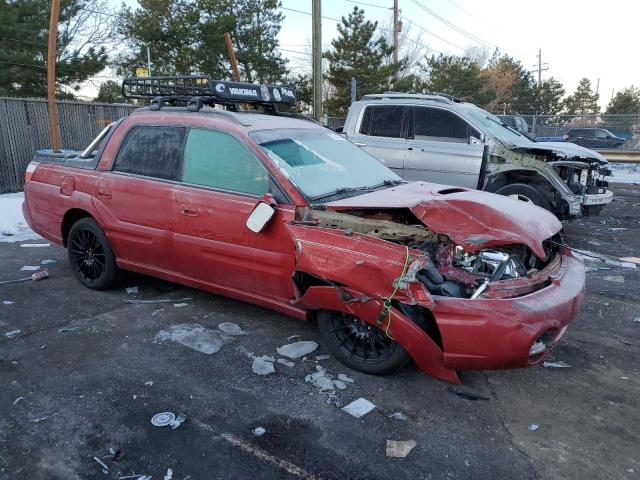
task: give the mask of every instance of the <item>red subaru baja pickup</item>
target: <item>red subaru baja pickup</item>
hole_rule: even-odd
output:
[[[528,367],[540,361],[559,341],[581,306],[585,280],[583,264],[561,243],[561,223],[547,210],[510,198],[480,191],[421,182],[407,182],[346,139],[304,117],[277,112],[277,104],[294,102],[294,94],[289,88],[215,81],[207,77],[161,77],[125,80],[123,88],[130,98],[153,98],[152,105],[108,126],[82,154],[37,154],[26,171],[24,215],[35,232],[66,248],[77,280],[91,289],[112,287],[119,269],[134,271],[263,306],[296,318],[317,321],[325,347],[350,368],[373,374],[392,373],[412,359],[425,373],[450,382],[459,382],[456,370]],[[261,107],[263,113],[238,109],[238,102]]]

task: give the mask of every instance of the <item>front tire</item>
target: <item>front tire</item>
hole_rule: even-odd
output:
[[[497,190],[495,193],[502,195],[511,197],[529,203],[531,203],[547,210],[551,210],[550,202],[545,194],[538,189],[528,184],[515,183],[507,185]]]
[[[118,272],[115,260],[115,256],[102,229],[93,218],[88,217],[81,219],[74,223],[69,232],[67,243],[68,254],[72,270],[77,279],[86,287],[97,290],[108,289],[115,284]]]
[[[324,344],[336,358],[349,367],[367,374],[382,375],[392,373],[405,366],[410,358],[408,354],[399,343],[391,339],[381,330],[353,316],[337,312],[327,311],[320,311],[317,315],[319,329]]]

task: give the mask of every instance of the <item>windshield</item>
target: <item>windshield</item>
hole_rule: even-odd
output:
[[[484,133],[494,137],[505,143],[522,142],[532,142],[529,138],[510,128],[507,128],[499,118],[492,114],[486,111],[476,107],[477,108],[469,108],[466,113],[480,126]]]
[[[263,130],[251,132],[251,136],[308,199],[313,200],[335,195],[341,195],[345,197],[357,195],[376,188],[403,182],[401,178],[373,157],[341,136],[328,130],[310,129],[282,129],[280,130]]]

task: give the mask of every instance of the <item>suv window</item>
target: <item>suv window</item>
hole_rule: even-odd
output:
[[[114,170],[122,172],[169,180],[178,180],[180,175],[182,159],[182,153],[186,128],[169,126],[138,126],[129,131],[121,146],[114,164]]]
[[[257,195],[263,195],[269,191],[269,177],[266,169],[257,157],[239,140],[228,134],[216,131],[196,129],[190,129],[185,148],[182,181],[186,183],[204,186],[236,192]]]
[[[467,143],[469,136],[468,123],[451,112],[441,109],[425,107],[415,107],[414,122],[414,138],[417,140],[427,140],[444,142]]]
[[[385,106],[366,106],[359,132],[364,135],[399,138],[402,136],[402,119],[405,106],[389,105]]]

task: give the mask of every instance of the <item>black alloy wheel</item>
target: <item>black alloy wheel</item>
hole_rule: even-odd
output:
[[[67,244],[69,258],[73,272],[80,282],[91,289],[106,289],[113,285],[118,270],[115,261],[115,257],[102,230],[94,219],[86,217],[79,220],[72,227],[69,233]]]
[[[341,362],[356,370],[372,374],[382,374],[391,373],[406,365],[410,357],[398,342],[387,336],[384,331],[356,317],[342,313],[323,311],[318,313],[318,322],[321,335],[327,347]]]

